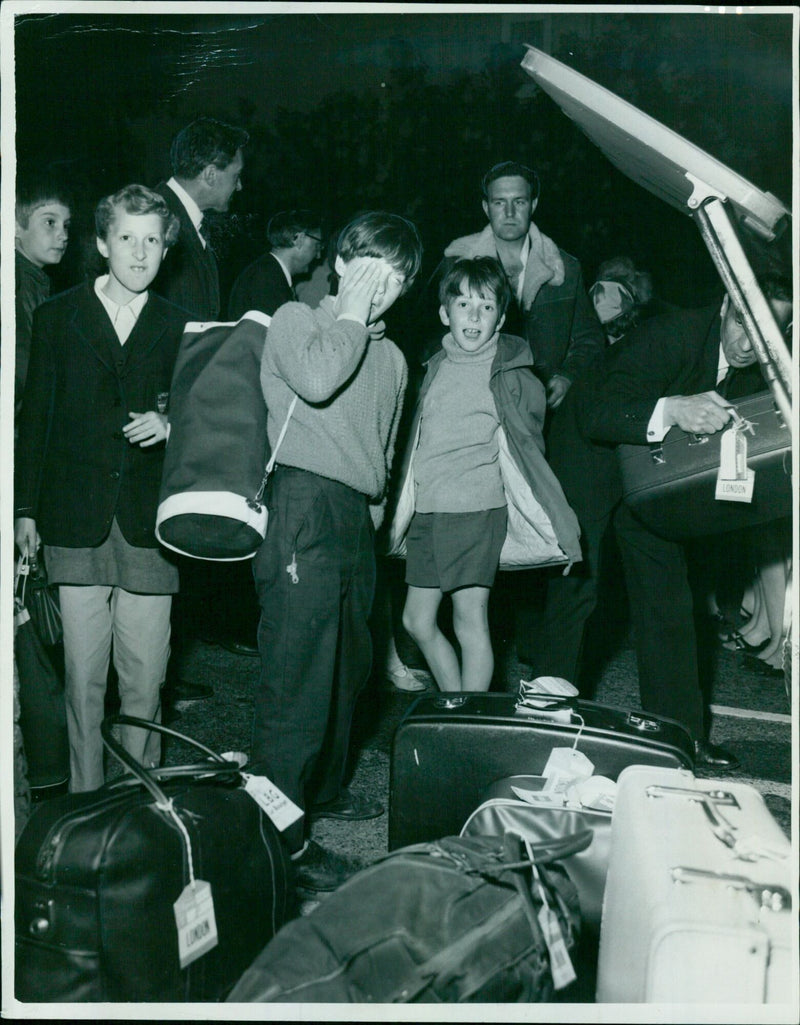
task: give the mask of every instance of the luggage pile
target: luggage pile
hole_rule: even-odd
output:
[[[122,715],[103,725],[104,742],[133,774],[98,791],[52,799],[33,815],[17,845],[16,998],[25,1001],[225,1001],[233,1003],[320,1003],[591,1002],[780,1005],[794,999],[791,845],[756,790],[749,785],[694,777],[692,740],[678,723],[563,696],[532,695],[524,682],[518,699],[502,693],[423,696],[413,704],[395,732],[391,762],[388,854],[361,870],[302,917],[295,917],[291,864],[279,831],[243,787],[239,766],[189,740],[205,757],[193,765],[145,771],[113,739],[114,723],[141,724]],[[171,729],[151,726],[185,741]]]

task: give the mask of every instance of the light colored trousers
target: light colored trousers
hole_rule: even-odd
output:
[[[66,712],[70,750],[70,791],[77,792],[96,789],[105,783],[100,725],[103,719],[108,670],[112,653],[119,681],[120,713],[158,722],[161,718],[160,689],[165,677],[169,655],[171,595],[147,595],[132,593],[118,587],[60,585],[59,592],[64,635]],[[158,766],[160,759],[160,735],[134,727],[121,727],[121,741],[126,750],[147,767]]]

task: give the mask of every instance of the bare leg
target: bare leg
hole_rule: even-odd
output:
[[[421,588],[409,585],[403,615],[403,625],[419,646],[428,664],[432,674],[441,691],[460,691],[462,687],[457,655],[451,644],[439,628],[437,621],[437,613],[444,594],[437,588]]]
[[[459,589],[452,593],[453,609],[453,626],[462,651],[461,689],[465,691],[487,691],[491,683],[494,666],[494,660],[488,624],[488,602],[490,589],[481,585]]]

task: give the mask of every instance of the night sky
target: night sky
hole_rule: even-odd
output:
[[[396,210],[418,221],[429,256],[456,235],[483,225],[478,183],[484,169],[500,159],[526,159],[544,172],[545,192],[535,219],[582,262],[589,278],[600,260],[625,249],[650,267],[665,294],[709,285],[713,278],[693,224],[616,173],[534,86],[520,66],[525,41],[542,47],[642,108],[788,204],[791,198],[792,16],[683,13],[558,13],[546,17],[542,8],[485,14],[454,5],[431,13],[340,13],[331,5],[295,5],[302,13],[268,14],[269,5],[250,4],[247,13],[185,13],[188,5],[172,5],[177,13],[133,14],[32,13],[15,19],[17,148],[21,163],[53,164],[67,175],[77,192],[77,226],[88,230],[91,209],[99,196],[135,179],[149,185],[168,175],[168,145],[174,132],[201,112],[246,126],[252,135],[241,192],[232,207],[237,233],[229,262],[234,270],[263,246],[263,222],[275,209],[319,203],[334,225],[367,204]],[[61,274],[76,274],[78,247],[73,246]],[[376,123],[388,110],[391,122],[376,141]],[[667,237],[670,243],[660,249],[652,241]],[[359,133],[372,140],[357,148]],[[322,122],[326,139],[317,146]],[[388,146],[392,160],[380,160]]]

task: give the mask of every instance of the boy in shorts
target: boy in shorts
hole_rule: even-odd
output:
[[[443,277],[439,291],[441,320],[450,330],[442,340],[443,349],[430,360],[419,398],[413,460],[406,473],[413,486],[415,512],[408,528],[406,582],[409,586],[402,622],[421,649],[441,691],[487,691],[495,666],[488,623],[488,597],[511,534],[522,528],[512,561],[517,568],[575,561],[579,556],[577,522],[544,458],[542,428],[546,407],[545,389],[532,372],[533,359],[527,342],[517,337],[500,334],[511,292],[499,261],[490,257],[456,260]],[[436,622],[443,595],[452,596],[454,630],[461,649],[461,661]]]

